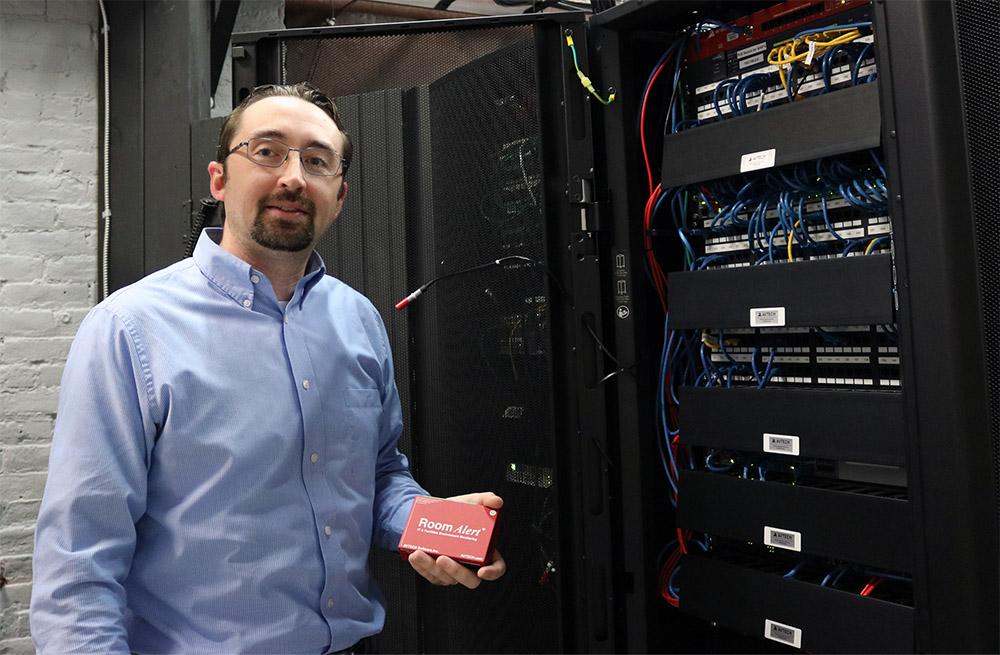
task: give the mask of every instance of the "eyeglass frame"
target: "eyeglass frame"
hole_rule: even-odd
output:
[[[299,152],[300,163],[304,172],[306,172],[317,177],[334,178],[340,175],[346,175],[350,161],[342,156],[338,151],[332,149],[319,146],[308,146],[304,148],[295,148],[275,138],[266,136],[252,137],[238,144],[228,151],[227,156],[237,153],[243,147],[247,147],[245,158],[257,165],[268,168],[279,168],[287,162],[291,152],[295,151]],[[330,175],[324,175],[307,171],[302,157],[304,150],[317,149],[326,150],[335,154],[340,157],[341,163],[339,171]],[[249,152],[249,143],[254,140],[265,140],[280,144],[287,149],[284,159],[279,163],[273,166],[268,165],[254,159]]]

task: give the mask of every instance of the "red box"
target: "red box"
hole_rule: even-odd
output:
[[[461,563],[478,567],[488,564],[493,560],[494,542],[499,515],[496,510],[480,505],[418,495],[415,499],[398,547],[401,558],[406,559],[414,550],[422,550],[434,556],[445,555]]]

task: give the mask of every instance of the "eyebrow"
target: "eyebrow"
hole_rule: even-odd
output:
[[[283,131],[272,129],[265,129],[253,133],[247,138],[266,138],[287,139],[287,135]],[[336,152],[336,149],[327,143],[319,140],[314,140],[305,145],[306,148],[316,147],[330,150]]]

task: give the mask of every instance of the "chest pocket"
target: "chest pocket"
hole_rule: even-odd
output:
[[[380,392],[376,389],[346,389],[344,395],[344,402],[347,408],[353,408],[357,409],[364,408],[373,408],[381,409],[381,401]]]
[[[366,486],[374,481],[375,461],[377,457],[382,408],[380,392],[376,389],[346,389],[334,402],[338,407],[336,422],[331,427],[331,438],[327,440],[327,447],[331,460],[345,463],[344,471],[352,482]]]

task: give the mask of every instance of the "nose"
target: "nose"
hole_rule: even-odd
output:
[[[305,187],[306,182],[301,160],[301,153],[297,151],[290,151],[288,157],[280,169],[279,186],[293,190],[297,190]]]

